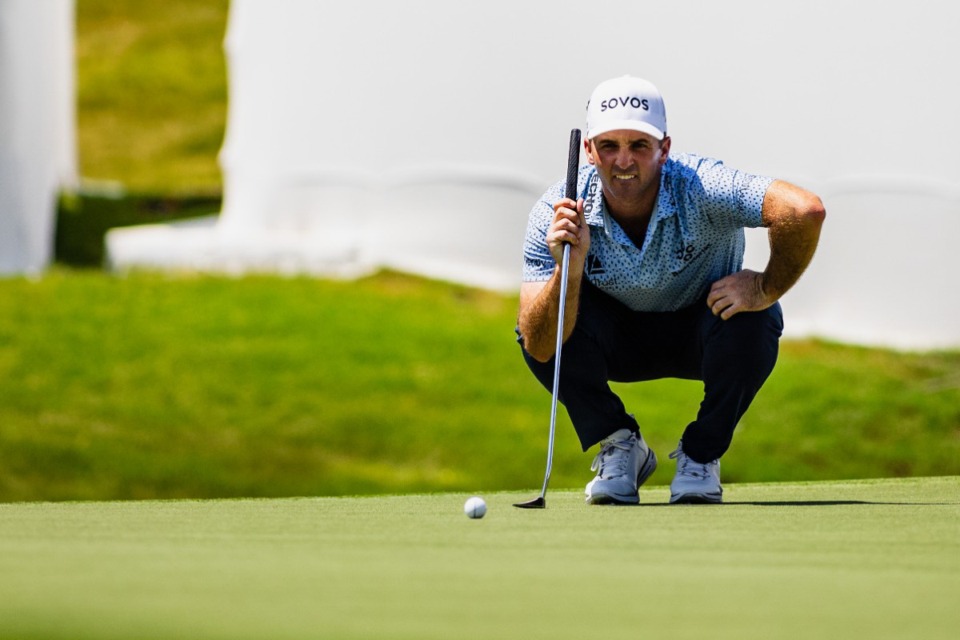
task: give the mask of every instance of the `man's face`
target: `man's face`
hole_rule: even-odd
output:
[[[659,188],[660,169],[667,160],[670,146],[670,138],[666,137],[661,141],[648,134],[631,130],[618,130],[601,134],[586,142],[585,147],[588,161],[597,167],[607,198],[628,201],[653,197]]]

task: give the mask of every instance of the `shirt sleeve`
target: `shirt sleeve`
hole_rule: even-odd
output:
[[[770,177],[751,174],[728,167],[720,161],[712,159],[702,159],[696,170],[699,188],[690,190],[700,199],[702,208],[716,223],[737,228],[748,227],[752,228],[762,226],[762,207],[765,193],[774,179]]]
[[[554,214],[553,204],[562,197],[563,183],[561,182],[549,188],[536,203],[529,214],[523,249],[523,265],[522,282],[533,282],[549,280],[555,269],[556,263],[551,254],[547,245],[546,238]]]

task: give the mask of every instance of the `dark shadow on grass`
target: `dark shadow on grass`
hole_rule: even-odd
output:
[[[630,506],[653,507],[716,507],[742,505],[771,507],[782,506],[797,506],[801,507],[832,506],[863,505],[894,506],[957,506],[960,502],[893,502],[850,500],[798,500],[796,501],[728,501],[718,504],[705,503],[700,504],[643,503]]]
[[[724,504],[731,505],[773,506],[832,506],[855,505],[879,505],[908,504],[906,503],[896,503],[854,500],[798,500],[794,501],[729,501]]]

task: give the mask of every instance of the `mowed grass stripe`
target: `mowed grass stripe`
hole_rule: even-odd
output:
[[[162,638],[545,638],[659,636],[675,638],[824,638],[829,637],[952,638],[960,619],[960,477],[834,483],[729,485],[724,506],[668,506],[666,488],[644,489],[640,508],[586,507],[579,491],[551,493],[546,511],[520,511],[509,504],[528,495],[514,492],[486,495],[490,511],[483,520],[467,520],[461,509],[467,493],[389,497],[5,504],[0,512],[0,638]]]

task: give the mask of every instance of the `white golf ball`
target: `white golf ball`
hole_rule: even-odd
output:
[[[477,519],[481,518],[485,515],[487,508],[485,501],[481,498],[475,496],[468,498],[464,505],[464,511],[467,516],[472,519]]]

